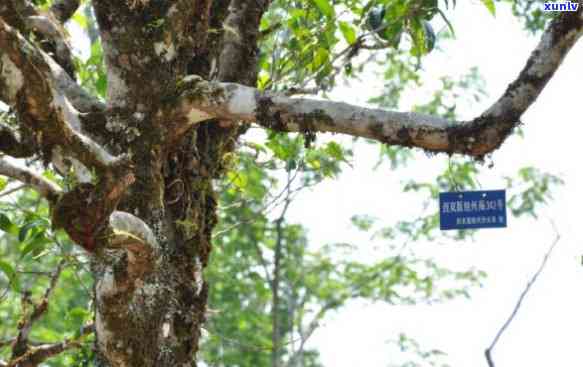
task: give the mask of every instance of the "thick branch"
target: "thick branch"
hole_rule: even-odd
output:
[[[27,185],[37,190],[41,196],[45,198],[50,202],[54,203],[61,192],[61,188],[59,186],[34,172],[26,168],[18,167],[8,162],[8,161],[0,157],[0,174],[18,180]]]
[[[238,82],[245,85],[254,85],[257,79],[257,57],[258,51],[256,47],[259,35],[259,24],[262,16],[270,4],[270,0],[231,0],[228,9],[228,15],[225,20],[223,27],[222,49],[220,54],[217,80],[225,82]]]
[[[136,266],[140,264],[148,267],[153,254],[158,245],[152,230],[140,219],[128,213],[117,211],[113,211],[109,218],[109,223],[108,238],[109,242],[108,247],[113,248],[122,248],[127,250],[131,255],[131,260],[135,259]],[[19,167],[9,162],[5,159],[0,158],[0,175],[6,176],[17,180],[35,189],[52,204],[56,204],[62,193],[61,187],[32,171],[27,168]],[[120,187],[117,191],[120,193],[126,190]],[[73,191],[64,195],[72,196]],[[94,207],[95,212],[100,209]],[[60,200],[70,201],[66,198]],[[147,265],[143,262],[147,260]]]
[[[105,104],[90,94],[72,79],[62,67],[49,56],[45,54],[42,55],[50,68],[53,85],[66,97],[76,110],[83,113],[96,112],[105,112]]]
[[[91,251],[97,246],[95,237],[104,230],[104,226],[127,188],[134,180],[131,163],[126,156],[114,157],[104,148],[83,133],[81,129],[80,114],[69,101],[52,83],[53,74],[58,68],[43,53],[25,40],[7,24],[0,20],[0,60],[3,73],[1,81],[9,88],[0,92],[1,96],[16,109],[20,121],[36,133],[44,150],[51,151],[57,146],[97,174],[98,186],[84,182],[62,196],[54,206],[53,221],[57,228],[64,228],[74,241]]]
[[[108,226],[109,218],[116,209],[122,196],[135,179],[131,172],[132,168],[127,161],[120,160],[120,165],[114,165],[111,170],[100,177],[97,185],[90,183],[78,183],[74,188],[60,196],[58,201],[53,205],[52,216],[53,228],[63,228],[73,241],[85,248],[88,252],[93,252],[100,248],[108,247],[108,240],[112,234],[112,230]]]
[[[71,50],[63,23],[58,18],[66,13],[58,13],[59,9],[67,10],[57,3],[51,8],[51,12],[46,13],[40,11],[32,4],[27,0],[8,0],[6,5],[0,8],[0,17],[4,19],[9,25],[16,28],[22,35],[27,35],[32,32],[39,45],[46,53],[51,55],[58,64],[73,78],[75,78],[75,69]]]
[[[195,76],[190,76],[181,82],[182,98],[177,108],[186,126],[211,118],[235,121],[256,122],[265,127],[282,131],[293,131],[311,135],[315,132],[333,132],[374,139],[387,144],[421,148],[436,152],[460,153],[480,158],[498,148],[520,122],[520,117],[536,99],[570,50],[583,33],[583,6],[576,12],[563,13],[550,24],[517,79],[510,84],[506,92],[483,114],[470,122],[450,121],[442,118],[410,112],[406,113],[359,107],[343,103],[320,100],[271,95],[238,84],[206,82]]]
[[[22,0],[8,1],[3,1],[0,7],[0,18],[10,26],[14,28],[24,35],[30,33],[27,26],[33,26],[35,22],[48,33],[55,37],[64,37],[58,42],[67,44],[65,33],[55,29],[59,25],[51,24],[51,20],[45,20],[46,16],[41,16],[37,10],[30,4],[22,4]],[[45,61],[50,65],[57,86],[62,89],[73,104],[80,112],[87,112],[91,110],[90,108],[83,108],[83,106],[92,105],[100,105],[96,98],[92,97],[73,81],[73,78],[68,74],[69,70],[65,71],[68,67],[47,54],[51,51],[46,48],[47,40],[41,35],[37,35],[44,51]],[[59,3],[67,3],[76,1],[62,0],[54,3],[53,8],[60,7]],[[83,96],[82,105],[76,103],[78,96]],[[32,20],[27,21],[27,17],[33,16]],[[58,18],[61,16],[56,14],[57,10],[54,14]],[[20,12],[15,8],[20,7]],[[92,99],[91,104],[88,100]]]
[[[102,172],[117,161],[107,151],[88,137],[80,133],[81,127],[79,112],[73,107],[67,98],[52,85],[52,69],[41,51],[27,41],[12,28],[0,19],[0,67],[2,71],[0,78],[0,99],[14,107],[21,122],[33,130],[42,133],[41,138],[43,147],[48,148],[59,145],[88,167],[94,169],[98,172]]]
[[[99,106],[91,105],[91,101],[82,93],[75,93],[83,90],[76,86],[48,56],[30,44],[8,25],[0,20],[0,63],[3,73],[0,83],[7,87],[0,91],[0,96],[16,110],[20,122],[35,133],[37,142],[43,148],[43,152],[57,152],[60,147],[65,154],[71,156],[73,162],[81,162],[80,168],[86,167],[98,177],[89,177],[99,182],[98,187],[86,182],[59,197],[51,196],[53,207],[53,221],[57,228],[64,228],[75,242],[92,251],[97,245],[95,237],[107,228],[106,223],[127,188],[134,180],[131,163],[127,157],[113,157],[108,151],[82,132],[81,125],[81,115],[72,105],[66,95],[60,90],[65,90],[76,102],[91,111],[98,110],[97,115],[102,115],[102,110]],[[48,161],[56,156],[43,157]]]
[[[32,144],[26,144],[23,140],[20,133],[11,126],[0,121],[0,152],[11,156],[15,158],[24,158],[31,157],[35,153]]]
[[[121,294],[133,292],[139,282],[136,281],[142,279],[154,269],[155,260],[159,251],[159,245],[150,227],[140,219],[128,213],[115,211],[109,219],[110,228],[107,232],[107,249],[122,249],[126,252],[101,252],[102,256],[111,258],[106,262],[115,264],[104,269],[105,275],[96,285],[97,294],[104,300],[112,301],[119,305],[117,297]]]

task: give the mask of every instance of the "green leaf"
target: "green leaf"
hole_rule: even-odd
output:
[[[356,39],[356,31],[348,22],[342,21],[339,22],[339,27],[347,43],[351,45],[355,43]]]
[[[1,213],[0,214],[0,229],[10,234],[15,236],[17,235],[19,231],[18,226],[17,226],[13,223],[11,221],[7,216]]]
[[[228,174],[229,178],[233,184],[235,186],[240,189],[244,189],[247,187],[248,183],[248,175],[244,172],[240,171],[242,172],[229,172]]]
[[[329,54],[328,50],[322,47],[320,47],[316,52],[314,59],[314,68],[316,69],[328,62],[329,58]]]
[[[27,223],[25,225],[20,228],[18,235],[18,239],[20,242],[24,242],[27,238],[28,234],[30,233],[32,229],[38,226],[38,221],[35,221]]]
[[[322,14],[329,18],[333,18],[335,14],[334,7],[331,5],[329,0],[313,0],[311,1],[315,4]]]
[[[33,258],[35,258],[42,252],[46,249],[46,245],[52,241],[45,237],[44,232],[39,232],[34,235],[25,245],[21,251],[21,258],[25,257],[28,254],[32,252]]]
[[[99,95],[104,98],[106,96],[107,88],[107,78],[105,74],[101,73],[100,72],[97,80],[95,84],[96,90]]]
[[[344,156],[344,152],[341,146],[337,143],[332,141],[332,142],[327,143],[325,150],[327,154],[328,154],[333,158],[336,160],[341,161],[346,161],[346,160]]]
[[[18,281],[17,274],[13,267],[8,263],[4,261],[0,260],[0,269],[6,276],[7,277],[11,287],[15,292],[18,292],[20,288],[19,282]]]
[[[424,23],[414,18],[409,29],[409,34],[413,41],[413,46],[411,50],[411,55],[418,57],[423,55],[428,52],[427,46],[428,46],[426,38],[426,31]]]
[[[87,309],[79,307],[75,307],[68,312],[66,316],[66,319],[72,321],[73,325],[79,327],[77,326],[82,326],[84,321],[88,319],[91,315],[89,311]]]
[[[481,0],[482,2],[486,7],[490,13],[494,16],[495,16],[496,8],[495,10],[495,5],[493,0]]]

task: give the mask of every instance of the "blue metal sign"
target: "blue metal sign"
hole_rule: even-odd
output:
[[[440,230],[461,229],[496,228],[507,227],[506,202],[505,190],[492,190],[486,191],[452,192],[440,193],[439,197],[440,213]]]

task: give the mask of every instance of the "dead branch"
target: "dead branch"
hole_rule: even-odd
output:
[[[527,284],[525,288],[520,295],[516,304],[513,310],[508,318],[496,334],[492,342],[489,347],[485,351],[485,356],[489,367],[496,367],[492,358],[492,352],[499,339],[504,332],[509,326],[515,318],[520,309],[522,303],[524,299],[539,276],[545,267],[550,256],[556,245],[559,241],[560,237],[559,233],[555,231],[556,235],[551,245],[547,251],[539,267]]]

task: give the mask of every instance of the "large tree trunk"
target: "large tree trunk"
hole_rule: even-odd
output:
[[[128,252],[105,254],[94,259],[96,310],[95,325],[100,366],[182,366],[191,365],[197,349],[201,325],[204,321],[204,313],[208,289],[202,278],[202,270],[208,261],[211,245],[211,232],[215,222],[216,201],[212,185],[212,177],[209,173],[214,171],[220,161],[218,157],[205,156],[209,162],[207,166],[189,167],[196,158],[197,141],[193,142],[194,130],[174,152],[144,152],[143,166],[136,167],[136,183],[120,206],[125,211],[138,215],[152,228],[159,247],[150,268],[135,271],[144,273],[143,277],[132,273],[133,269],[127,265],[133,261],[127,258]],[[207,137],[202,146],[217,140],[209,137],[216,133],[209,124],[198,130]]]
[[[233,149],[241,129],[212,119],[183,131],[168,131],[167,127],[175,123],[170,112],[176,81],[189,74],[252,86],[256,83],[256,46],[259,20],[268,3],[232,0],[230,4],[226,1],[196,1],[196,9],[188,8],[189,2],[184,2],[184,6],[151,6],[149,17],[144,17],[148,9],[141,9],[141,13],[108,1],[95,1],[94,5],[104,47],[110,82],[108,91],[111,108],[136,111],[129,120],[109,118],[108,126],[126,133],[129,126],[137,126],[141,136],[132,142],[119,142],[120,153],[133,152],[135,168],[135,181],[117,209],[137,215],[151,227],[159,245],[152,268],[135,271],[146,273],[137,277],[128,266],[127,253],[99,256],[94,259],[97,349],[101,366],[194,366],[207,299],[208,287],[203,278],[202,271],[208,262],[211,249],[211,234],[216,221],[217,201],[212,182],[223,174],[223,154]],[[243,42],[233,40],[231,34],[206,36],[209,27],[221,29],[224,23],[245,37]],[[147,47],[152,42],[151,23],[164,15],[168,17],[154,38],[154,47]],[[192,21],[189,16],[195,19],[189,41],[182,39],[180,24]]]
[[[201,111],[194,111],[180,98],[196,79],[238,83],[253,87],[256,83],[259,22],[270,1],[222,0],[214,1],[92,0],[106,66],[108,83],[106,103],[102,103],[75,84],[70,51],[60,24],[73,14],[80,2],[75,0],[60,0],[45,14],[23,0],[0,4],[0,99],[14,107],[23,135],[7,130],[9,141],[2,149],[16,157],[41,156],[46,164],[52,163],[60,173],[74,172],[76,185],[67,192],[40,176],[1,160],[0,173],[22,180],[35,187],[50,202],[54,227],[64,229],[74,241],[89,252],[95,284],[95,324],[97,361],[99,366],[194,366],[209,289],[202,276],[211,251],[211,234],[216,222],[217,201],[212,182],[221,178],[224,171],[223,156],[234,149],[237,138],[246,130],[234,121],[221,121]],[[33,31],[45,46],[38,48],[26,35]],[[23,352],[14,358],[24,356],[27,349],[23,343]]]

